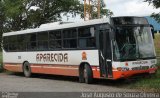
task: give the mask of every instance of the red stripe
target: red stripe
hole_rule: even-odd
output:
[[[61,75],[72,76],[79,76],[79,69],[78,71],[79,66],[77,65],[72,66],[70,65],[59,65],[43,64],[31,64],[31,69],[32,73],[36,73],[49,74]],[[126,78],[132,76],[136,74],[144,73],[148,73],[153,71],[153,72],[157,70],[157,68],[151,68],[153,69],[143,70],[138,70],[132,71],[134,70],[127,71],[121,72],[123,71],[113,71],[113,79]],[[22,72],[22,64],[13,64],[9,63],[11,64],[4,64],[5,66],[3,67],[7,70],[15,72]],[[100,78],[100,72],[98,67],[94,66],[92,66],[93,76],[95,78]]]
[[[15,72],[23,72],[22,69],[22,68],[21,64],[4,64],[4,68],[7,70]]]
[[[79,76],[79,66],[77,65],[62,65],[56,64],[58,65],[46,64],[31,64],[31,69],[32,73],[36,73],[49,74],[59,75],[74,76]],[[22,64],[10,63],[6,63],[8,64],[4,64],[5,66],[3,67],[7,70],[15,72],[22,72]],[[96,78],[100,78],[100,73],[96,66],[92,66],[93,73],[93,77]]]
[[[134,71],[132,70],[122,72],[124,71],[113,71],[113,79],[127,78],[137,74],[145,73],[156,72],[157,68],[151,68],[147,70],[135,70]]]

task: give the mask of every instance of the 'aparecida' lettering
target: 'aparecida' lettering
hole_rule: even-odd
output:
[[[59,53],[43,53],[45,54],[38,53],[36,56],[36,61],[39,62],[68,62],[68,55],[66,52],[65,54]]]

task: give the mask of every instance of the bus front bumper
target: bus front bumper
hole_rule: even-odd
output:
[[[115,80],[123,78],[128,78],[135,75],[142,74],[146,74],[144,73],[148,74],[152,74],[156,73],[156,72],[158,68],[149,68],[151,69],[143,70],[136,70],[122,71],[113,71],[113,79]]]

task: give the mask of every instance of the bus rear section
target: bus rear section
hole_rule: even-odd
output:
[[[12,32],[7,33],[3,34],[3,57],[4,68],[7,70],[15,72],[23,72],[26,77],[30,77],[32,73],[49,74],[58,75],[73,76],[77,76],[80,78],[80,82],[92,83],[91,82],[93,78],[100,78],[99,58],[99,54],[98,43],[99,38],[98,36],[100,28],[103,28],[107,26],[107,30],[108,29],[110,28],[108,19],[97,19],[99,20],[95,20],[79,23],[75,23],[60,25],[53,27],[38,28],[34,29],[20,31]]]
[[[103,19],[94,20],[81,23],[74,23],[62,25],[58,26],[54,28],[42,28],[15,32],[7,33],[3,35],[3,56],[4,68],[11,71],[18,72],[23,72],[26,77],[30,77],[32,73],[52,74],[57,75],[74,76],[78,76],[80,82],[92,83],[93,78],[104,79],[112,79],[114,80],[122,78],[127,78],[132,76],[136,74],[147,73],[155,73],[157,69],[155,65],[157,61],[156,62],[156,57],[155,52],[151,30],[150,26],[145,18],[141,17],[115,17],[108,21]]]

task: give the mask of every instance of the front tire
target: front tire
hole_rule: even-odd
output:
[[[89,65],[85,64],[83,72],[84,74],[83,75],[85,82],[85,83],[90,84],[93,82],[93,73],[91,67]]]
[[[23,65],[23,70],[24,76],[28,78],[29,77],[31,77],[31,68],[29,62],[25,62]]]

